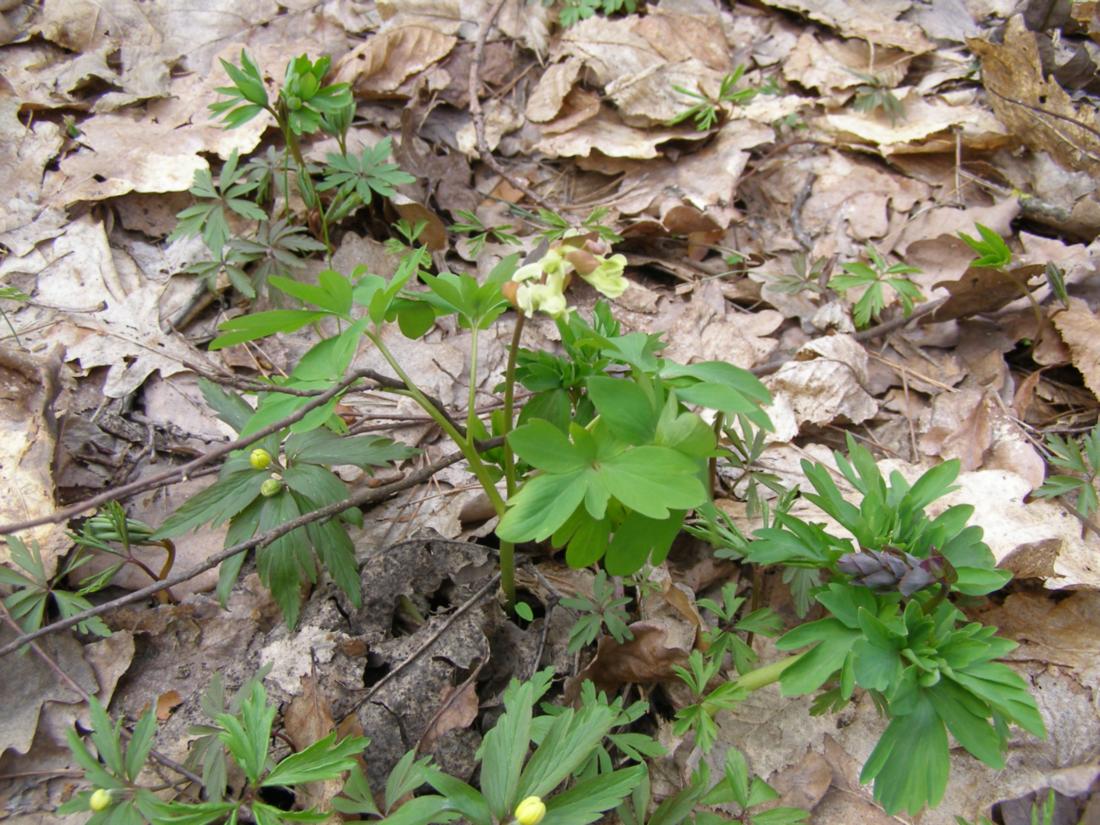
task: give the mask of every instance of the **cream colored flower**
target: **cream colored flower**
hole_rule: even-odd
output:
[[[608,298],[618,298],[626,291],[629,285],[623,274],[627,260],[623,254],[617,254],[600,262],[598,266],[588,274],[581,274],[581,277]]]

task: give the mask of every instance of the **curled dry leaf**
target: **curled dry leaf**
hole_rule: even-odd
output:
[[[695,642],[696,628],[694,624],[669,616],[634,623],[629,627],[635,638],[622,644],[609,637],[600,639],[596,655],[589,665],[577,676],[576,685],[586,679],[591,679],[599,689],[613,693],[626,683],[651,684],[675,678],[674,665],[685,665]]]
[[[341,58],[335,65],[334,82],[350,83],[357,97],[387,97],[396,94],[407,79],[424,71],[449,54],[457,42],[457,38],[423,25],[406,25],[384,31],[371,37]]]
[[[793,360],[785,364],[773,375],[764,380],[775,399],[775,407],[790,409],[798,426],[807,424],[822,425],[841,420],[857,424],[876,414],[879,405],[864,388],[868,378],[868,358],[862,346],[849,335],[834,335],[809,342],[800,349]]]
[[[1071,351],[1073,364],[1080,372],[1086,385],[1099,400],[1100,398],[1100,321],[1083,300],[1078,298],[1071,298],[1069,309],[1054,315],[1052,319],[1062,338]]]

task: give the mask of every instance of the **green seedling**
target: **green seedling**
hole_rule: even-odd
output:
[[[901,263],[889,264],[873,246],[867,245],[865,249],[870,263],[852,262],[841,264],[845,274],[833,276],[828,283],[830,287],[841,293],[854,288],[864,288],[863,293],[853,308],[853,321],[858,328],[868,327],[872,319],[877,318],[885,307],[886,302],[885,287],[889,286],[901,303],[905,316],[912,314],[914,302],[923,300],[923,295],[917,286],[904,276],[921,272],[918,268]]]
[[[1045,440],[1050,464],[1064,472],[1048,476],[1034,495],[1045,498],[1069,497],[1076,509],[1084,518],[1088,518],[1097,510],[1098,504],[1096,481],[1100,471],[1100,423],[1079,440],[1063,438],[1055,434],[1048,435]]]

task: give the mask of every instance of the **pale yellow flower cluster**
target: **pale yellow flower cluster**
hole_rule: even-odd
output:
[[[555,318],[566,316],[570,310],[564,294],[574,272],[608,298],[616,298],[622,295],[630,285],[623,275],[626,262],[624,254],[609,255],[609,247],[587,234],[566,237],[555,243],[540,260],[521,267],[513,274],[512,281],[519,286],[513,288],[513,303],[527,315],[543,312]]]

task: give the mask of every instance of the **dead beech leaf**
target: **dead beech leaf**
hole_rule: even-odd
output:
[[[1054,315],[1052,320],[1072,354],[1072,363],[1081,373],[1085,384],[1097,398],[1100,398],[1100,321],[1083,300],[1078,298],[1071,298],[1069,309]]]
[[[1020,298],[1025,297],[1025,291],[1031,279],[1045,270],[1042,265],[1035,264],[1015,268],[1006,273],[995,268],[971,267],[956,281],[942,281],[935,284],[935,288],[944,288],[950,295],[947,301],[929,316],[928,322],[939,322],[963,318],[982,313],[993,312]]]
[[[301,680],[301,692],[292,699],[284,715],[284,730],[298,753],[331,733],[335,727],[329,700],[321,690],[315,676],[303,676]],[[342,780],[338,778],[322,782],[312,782],[298,788],[306,807],[320,806],[327,807],[332,798],[339,794],[343,786]]]
[[[441,711],[433,719],[431,724],[421,737],[418,750],[424,754],[432,751],[437,740],[452,730],[468,728],[476,719],[479,708],[479,700],[476,690],[476,679],[467,679],[461,686],[450,688],[442,701]]]
[[[910,9],[911,3],[906,0],[880,0],[875,3],[850,2],[850,0],[764,0],[765,5],[790,11],[830,27],[847,36],[864,39],[877,45],[894,47],[915,54],[931,51],[934,47],[917,24],[898,20],[898,16]]]
[[[52,467],[56,435],[48,416],[60,387],[58,377],[60,352],[54,351],[52,357],[40,358],[11,347],[1,347],[0,353],[0,441],[0,484],[7,493],[0,504],[0,518],[5,522],[19,521],[48,514],[56,508]],[[62,525],[45,525],[22,533],[21,537],[25,544],[38,543],[47,575],[53,574],[58,556],[66,554],[70,545]],[[0,546],[0,562],[10,563],[9,547],[5,543]]]
[[[1036,35],[1026,29],[1022,15],[1015,15],[1005,24],[1003,44],[999,44],[976,38],[967,39],[967,45],[982,61],[982,83],[990,93],[990,104],[1003,124],[1033,150],[1048,152],[1064,166],[1096,174],[1100,169],[1100,137],[1079,123],[1096,128],[1097,122],[1093,107],[1086,103],[1078,107],[1053,77],[1046,77],[1043,72]]]
[[[536,144],[535,149],[550,157],[589,157],[595,151],[612,158],[650,159],[660,156],[657,148],[660,144],[673,140],[699,141],[706,137],[705,133],[674,128],[663,128],[637,129],[626,125],[606,107],[602,107],[598,115],[587,120],[571,131],[560,135],[545,136]]]
[[[946,460],[959,458],[963,470],[974,470],[981,467],[986,453],[992,442],[992,431],[987,399],[982,392],[972,389],[967,389],[954,393],[943,393],[937,396],[933,402],[932,425],[920,440],[920,450],[928,455],[938,456]]]
[[[558,114],[567,96],[571,92],[584,63],[576,57],[571,57],[564,61],[551,65],[545,71],[528,99],[525,111],[527,119],[536,123],[543,123],[554,119]]]
[[[833,335],[811,341],[800,349],[793,360],[785,364],[764,382],[774,396],[773,408],[793,416],[796,428],[806,424],[822,425],[842,420],[857,424],[877,414],[878,404],[864,388],[868,380],[868,357],[862,346],[849,335]]]
[[[356,95],[364,97],[389,96],[396,92],[406,79],[425,70],[449,54],[457,42],[456,38],[427,26],[409,25],[387,30],[372,37],[342,57],[335,66],[334,82],[350,82]]]
[[[157,720],[162,722],[167,720],[171,715],[173,710],[183,702],[183,698],[179,692],[173,689],[165,692],[158,695],[156,702],[156,716]]]
[[[595,658],[577,677],[577,686],[585,679],[591,679],[599,689],[614,692],[627,683],[651,684],[674,678],[673,665],[685,665],[695,641],[696,627],[690,623],[667,616],[634,623],[630,626],[634,639],[621,644],[610,637],[601,637]]]

